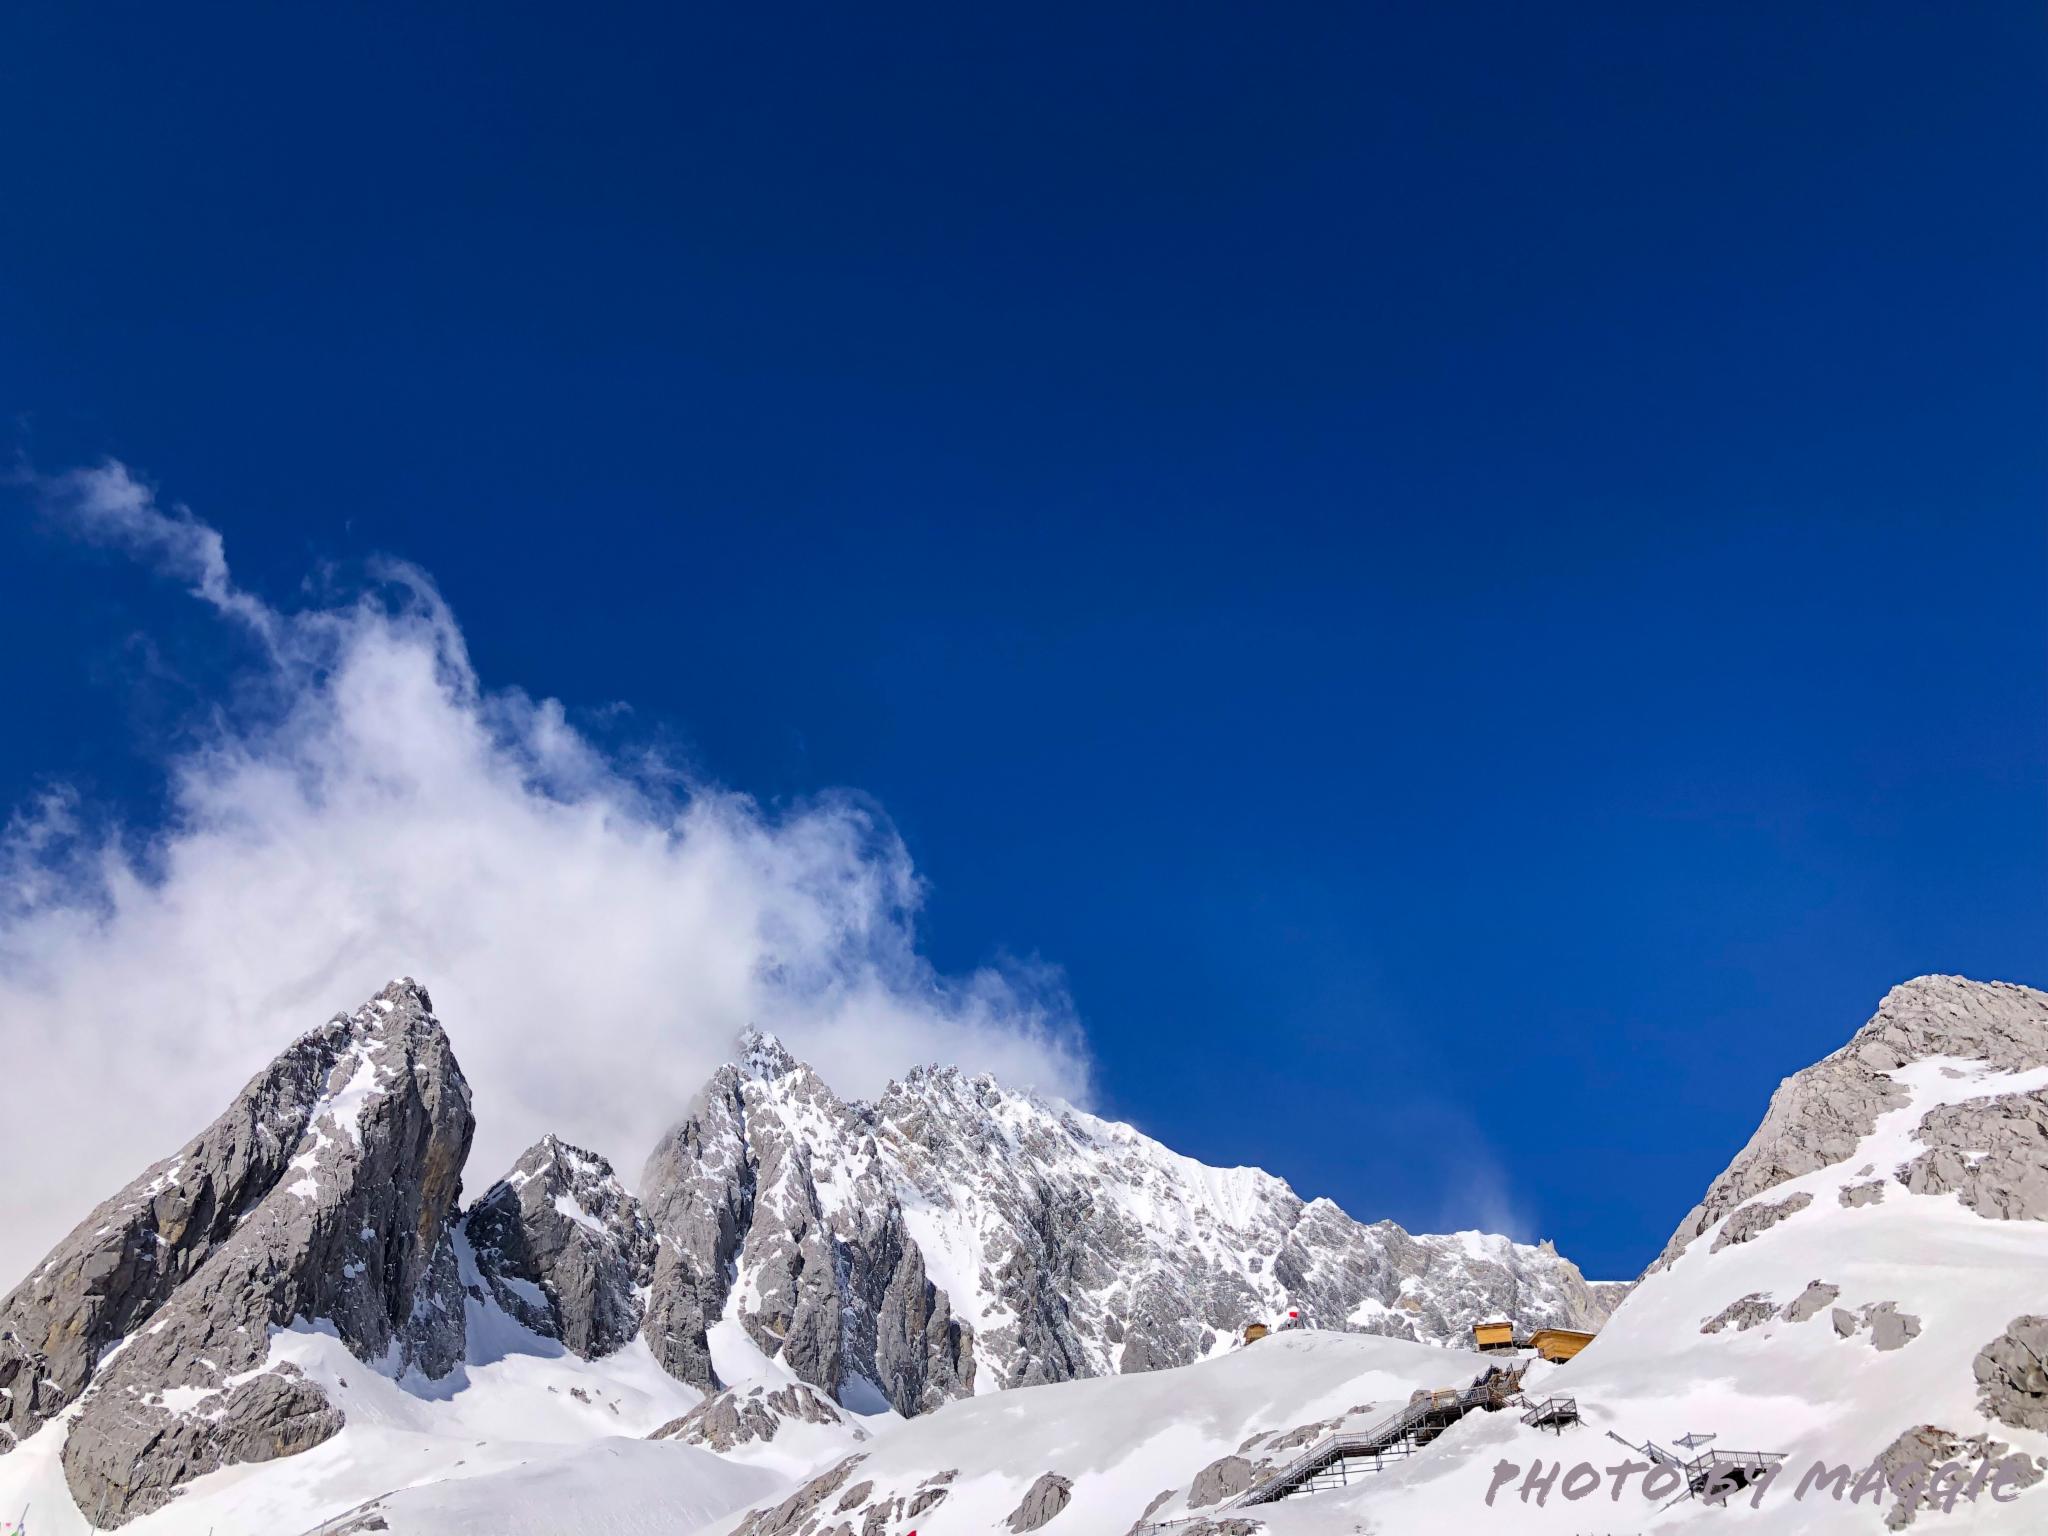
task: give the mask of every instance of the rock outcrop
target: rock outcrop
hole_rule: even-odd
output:
[[[1837,1286],[1816,1280],[1811,1282],[1803,1292],[1785,1307],[1780,1315],[1788,1322],[1806,1322],[1832,1305],[1840,1293]]]
[[[1189,1492],[1188,1503],[1190,1508],[1200,1508],[1217,1504],[1242,1493],[1251,1487],[1254,1474],[1253,1464],[1243,1456],[1232,1455],[1221,1458],[1204,1467],[1195,1477]]]
[[[856,1442],[868,1438],[867,1431],[816,1390],[799,1382],[772,1389],[763,1385],[725,1390],[712,1396],[689,1413],[660,1427],[648,1438],[673,1440],[724,1453],[746,1444],[772,1442],[785,1425],[793,1422],[846,1428]]]
[[[1939,1194],[1953,1191],[1977,1214],[1999,1220],[2048,1220],[2048,1091],[1995,1096],[1929,1110],[1916,1132],[1926,1149],[1898,1172],[1899,1181],[1916,1194]]]
[[[631,1341],[644,1323],[639,1293],[653,1275],[655,1233],[638,1200],[627,1192],[605,1159],[549,1136],[527,1151],[509,1172],[473,1205],[461,1223],[480,1274],[503,1309],[535,1332],[561,1341],[574,1353],[587,1359],[608,1355]]]
[[[1041,1475],[1026,1492],[1018,1507],[1006,1519],[1007,1528],[1018,1536],[1041,1529],[1066,1509],[1070,1500],[1073,1486],[1070,1479],[1052,1471]]]
[[[423,988],[404,980],[292,1044],[200,1137],[101,1207],[1,1307],[14,1377],[33,1360],[34,1390],[0,1400],[27,1426],[72,1402],[79,1404],[63,1448],[64,1470],[77,1505],[97,1526],[115,1527],[166,1502],[186,1480],[222,1466],[295,1454],[338,1431],[342,1417],[294,1367],[269,1359],[270,1334],[301,1320],[332,1330],[357,1356],[397,1369],[444,1374],[462,1354],[464,1316],[449,1232],[473,1127],[468,1088]]]
[[[1741,1207],[1725,1222],[1714,1240],[1711,1251],[1717,1252],[1727,1246],[1750,1241],[1777,1224],[1811,1205],[1812,1195],[1801,1193],[1780,1201],[1756,1201]]]
[[[2000,1335],[1985,1345],[1975,1358],[1973,1369],[1979,1388],[1979,1406],[1987,1414],[2010,1427],[2048,1433],[2048,1316],[2024,1315],[2014,1319]]]
[[[1908,1103],[1908,1092],[1884,1074],[1914,1062],[1944,1055],[1988,1063],[1999,1071],[2020,1072],[2048,1061],[2048,993],[2004,983],[1980,983],[1953,976],[1924,976],[1894,987],[1845,1047],[1780,1083],[1756,1133],[1676,1231],[1650,1272],[1674,1262],[1693,1239],[1756,1196],[1785,1181],[1846,1160],[1884,1112]],[[1969,1187],[1965,1172],[1940,1162],[1919,1175],[1929,1187],[1953,1179],[1952,1187]],[[2048,1182],[2037,1183],[2029,1162],[2024,1176],[2007,1179],[2030,1210]],[[1932,1111],[1921,1135],[1930,1146],[1948,1134],[1947,1111]],[[2022,1117],[2006,1147],[2026,1147],[2028,1117]],[[1995,1208],[2003,1197],[1980,1184],[1973,1198]]]
[[[1744,1331],[1770,1321],[1776,1314],[1777,1309],[1770,1295],[1763,1293],[1751,1293],[1732,1302],[1720,1312],[1702,1322],[1700,1329],[1701,1334],[1714,1334],[1732,1328],[1738,1331]]]
[[[821,1526],[820,1516],[826,1503],[845,1488],[854,1470],[866,1459],[863,1453],[846,1458],[802,1486],[777,1505],[751,1513],[735,1527],[732,1536],[788,1536],[799,1531],[816,1532]]]

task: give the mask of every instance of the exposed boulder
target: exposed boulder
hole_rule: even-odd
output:
[[[549,1136],[525,1153],[510,1172],[479,1199],[464,1218],[462,1227],[473,1249],[478,1270],[501,1306],[532,1331],[557,1339],[582,1358],[596,1358],[615,1352],[637,1335],[643,1320],[639,1291],[652,1278],[655,1234],[639,1203],[624,1188],[605,1159]]]
[[[1246,1491],[1252,1486],[1254,1471],[1252,1463],[1243,1457],[1233,1455],[1220,1458],[1202,1469],[1196,1476],[1190,1488],[1188,1504],[1192,1510],[1219,1503]]]
[[[1006,1524],[1009,1530],[1020,1535],[1040,1529],[1063,1511],[1071,1500],[1072,1480],[1050,1471],[1040,1476],[1027,1491],[1016,1509],[1007,1517]]]
[[[1972,1367],[1979,1386],[1979,1405],[1984,1412],[2012,1428],[2048,1433],[2048,1316],[2024,1315],[2014,1319],[2001,1335],[1986,1344],[1976,1357]]]
[[[2010,1446],[1981,1433],[1967,1436],[1930,1424],[1920,1424],[1904,1431],[1876,1457],[1876,1463],[1895,1498],[1884,1525],[1895,1532],[1911,1525],[1921,1509],[1932,1502],[1932,1474],[1945,1464],[1958,1463],[1967,1468],[1987,1464],[2008,1468],[2018,1489],[2040,1483],[2043,1473],[2033,1457],[2014,1453]]]
[[[1922,1328],[1921,1321],[1917,1316],[1900,1312],[1895,1302],[1885,1301],[1864,1309],[1864,1319],[1871,1331],[1871,1343],[1875,1349],[1886,1352],[1900,1349],[1919,1336]]]
[[[1830,1307],[1839,1295],[1839,1287],[1815,1280],[1797,1297],[1785,1307],[1780,1315],[1788,1322],[1804,1322],[1815,1316],[1824,1309]]]

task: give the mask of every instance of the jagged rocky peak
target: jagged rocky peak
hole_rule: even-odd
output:
[[[772,1038],[751,1032],[651,1158],[641,1186],[660,1240],[645,1332],[658,1359],[685,1380],[716,1388],[708,1336],[720,1321],[736,1322],[762,1352],[841,1402],[877,1393],[907,1414],[980,1390],[1185,1364],[1225,1346],[1249,1322],[1297,1309],[1319,1325],[1457,1343],[1481,1316],[1512,1315],[1531,1325],[1598,1326],[1626,1288],[1592,1286],[1556,1251],[1473,1234],[1417,1238],[1389,1222],[1364,1227],[1325,1199],[1305,1204],[1280,1180],[1257,1169],[1208,1169],[1123,1126],[949,1067],[919,1067],[888,1087],[874,1105],[844,1100]]]
[[[269,1334],[304,1318],[330,1328],[362,1359],[443,1375],[461,1357],[464,1317],[449,1231],[473,1128],[469,1090],[424,989],[407,978],[294,1042],[198,1138],[101,1205],[0,1306],[0,1450],[73,1403],[78,1407],[63,1448],[64,1469],[77,1505],[97,1526],[116,1526],[167,1501],[184,1481],[223,1465],[293,1453],[333,1435],[342,1418],[291,1366],[269,1364]]]
[[[1779,1184],[1848,1159],[1884,1112],[1911,1103],[1911,1094],[1890,1075],[1916,1063],[1946,1058],[2013,1074],[2048,1064],[2048,994],[2025,986],[1927,974],[1892,987],[1868,1021],[1838,1050],[1780,1083],[1755,1134],[1676,1230],[1651,1272],[1670,1266],[1698,1236],[1746,1203]],[[1949,1187],[1963,1190],[1965,1201],[2048,1215],[2048,1177],[2027,1150],[2048,1137],[2048,1097],[2038,1091],[1998,1095],[1929,1112],[1916,1131],[1926,1151],[1914,1175],[1900,1169],[1900,1180],[1926,1193]],[[1844,1203],[1882,1198],[1882,1183],[1843,1197]]]
[[[790,1052],[777,1036],[749,1025],[737,1038],[734,1064],[745,1077],[763,1080],[773,1080],[797,1071],[804,1066]]]
[[[739,1061],[720,1069],[650,1158],[641,1184],[660,1242],[644,1332],[656,1358],[675,1375],[711,1391],[721,1385],[713,1370],[707,1334],[721,1319],[736,1322],[754,1346],[830,1396],[882,1397],[902,1412],[915,1412],[967,1390],[965,1338],[924,1272],[876,1146],[865,1107],[847,1103],[771,1037],[750,1031],[740,1042]]]
[[[480,1278],[503,1309],[534,1332],[560,1340],[579,1357],[596,1358],[616,1351],[637,1335],[644,1317],[639,1291],[652,1277],[655,1241],[653,1225],[605,1159],[550,1134],[520,1157],[512,1169],[473,1205],[462,1221]]]

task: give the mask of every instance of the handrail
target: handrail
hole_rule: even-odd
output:
[[[1138,1530],[1163,1531],[1212,1519],[1223,1512],[1273,1502],[1330,1463],[1361,1453],[1377,1455],[1392,1447],[1428,1421],[1448,1414],[1444,1428],[1475,1409],[1511,1406],[1519,1396],[1520,1373],[1491,1368],[1465,1387],[1420,1392],[1394,1413],[1363,1430],[1341,1431],[1327,1436],[1238,1495],[1209,1512],[1144,1523]]]
[[[1525,1399],[1524,1405],[1527,1410],[1523,1417],[1525,1422],[1532,1418],[1557,1409],[1576,1411],[1576,1401],[1574,1396],[1567,1394],[1555,1394],[1533,1401]]]
[[[1222,1509],[1245,1508],[1271,1501],[1299,1478],[1342,1455],[1356,1451],[1377,1452],[1395,1443],[1412,1429],[1437,1413],[1457,1410],[1458,1416],[1497,1399],[1504,1404],[1512,1396],[1519,1377],[1503,1393],[1495,1393],[1496,1374],[1489,1370],[1464,1389],[1442,1389],[1417,1396],[1396,1413],[1365,1430],[1335,1433],[1316,1443],[1295,1460],[1265,1478]]]

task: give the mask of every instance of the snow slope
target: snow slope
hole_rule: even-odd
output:
[[[707,1451],[656,1441],[608,1439],[533,1457],[509,1469],[415,1487],[375,1501],[360,1513],[384,1523],[362,1526],[400,1536],[564,1536],[685,1536],[736,1506],[769,1493],[782,1482],[771,1472],[738,1464]]]
[[[1528,1380],[1532,1391],[1574,1393],[1588,1424],[1558,1437],[1521,1426],[1510,1413],[1466,1419],[1421,1457],[1352,1488],[1258,1509],[1274,1536],[1332,1536],[1357,1530],[1586,1531],[1591,1519],[1649,1533],[1709,1526],[1761,1533],[1879,1532],[1898,1500],[1868,1496],[1855,1508],[1815,1492],[1795,1500],[1798,1479],[1818,1460],[1863,1469],[1914,1426],[1934,1424],[1962,1438],[1986,1433],[2021,1453],[2048,1459],[2048,1434],[2003,1425],[1981,1411],[1974,1359],[2016,1316],[2048,1310],[2048,1222],[1986,1219],[1952,1194],[1914,1194],[1892,1176],[1924,1149],[1915,1129],[1933,1108],[2048,1088],[2048,1068],[1999,1073],[1982,1063],[1934,1056],[1885,1074],[1909,1094],[1838,1162],[1773,1186],[1757,1203],[1796,1208],[1752,1237],[1714,1244],[1742,1219],[1738,1210],[1700,1234],[1670,1267],[1646,1278],[1579,1358]],[[1613,1465],[1626,1456],[1605,1431],[1669,1445],[1687,1432],[1715,1433],[1722,1448],[1789,1452],[1790,1477],[1731,1514],[1688,1500],[1662,1513],[1631,1490],[1617,1505],[1602,1491],[1576,1504],[1553,1493],[1542,1507],[1505,1492],[1484,1503],[1496,1461]],[[2048,1530],[2048,1481],[2003,1504],[1959,1501],[1953,1514],[1923,1509],[1912,1527],[1997,1535]],[[1886,1303],[1919,1331],[1885,1349],[1864,1310]],[[1882,1198],[1848,1205],[1842,1191],[1882,1183]],[[1813,1284],[1837,1289],[1834,1297],[1791,1309]],[[1712,1331],[1702,1330],[1749,1297],[1756,1303]]]
[[[282,1460],[238,1465],[195,1479],[172,1503],[121,1528],[140,1536],[289,1536],[395,1490],[435,1486],[437,1493],[406,1498],[400,1506],[424,1519],[465,1506],[471,1495],[452,1484],[478,1478],[477,1508],[520,1489],[519,1502],[540,1483],[556,1480],[567,1494],[581,1484],[584,1457],[604,1454],[623,1437],[637,1442],[626,1456],[627,1484],[658,1500],[648,1506],[636,1494],[634,1508],[694,1512],[693,1523],[769,1493],[785,1480],[781,1474],[683,1446],[639,1447],[638,1439],[699,1403],[701,1394],[662,1372],[642,1341],[594,1362],[579,1359],[558,1342],[527,1331],[489,1300],[470,1299],[467,1311],[471,1359],[449,1376],[433,1382],[412,1372],[397,1380],[356,1358],[328,1328],[306,1323],[272,1336],[266,1369],[288,1362],[318,1384],[347,1416],[342,1432],[309,1451]],[[31,1507],[34,1536],[83,1536],[92,1530],[73,1503],[59,1459],[67,1421],[49,1423],[0,1462],[0,1509]],[[204,1413],[204,1400],[175,1405]],[[430,1523],[420,1529],[464,1529]]]
[[[1382,1337],[1306,1331],[1283,1333],[1193,1365],[1169,1370],[1036,1386],[959,1401],[881,1432],[823,1497],[820,1530],[832,1531],[842,1519],[861,1532],[873,1510],[897,1506],[905,1512],[878,1524],[891,1535],[912,1528],[945,1535],[999,1531],[1035,1482],[1049,1472],[1072,1481],[1071,1504],[1045,1527],[1056,1536],[1098,1536],[1125,1531],[1165,1494],[1169,1505],[1206,1466],[1238,1452],[1250,1436],[1383,1417],[1420,1388],[1462,1385],[1487,1363],[1472,1353]],[[944,1492],[915,1516],[906,1512],[921,1490]],[[732,1517],[709,1528],[723,1536],[744,1527],[746,1517]]]

